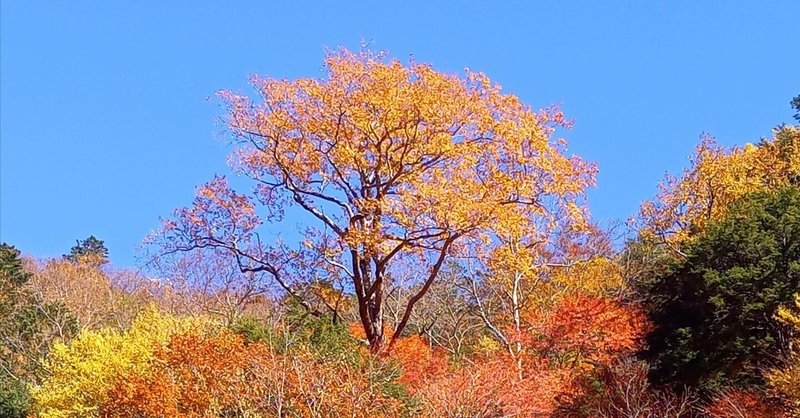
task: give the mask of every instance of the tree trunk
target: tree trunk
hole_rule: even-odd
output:
[[[370,324],[371,332],[370,331],[371,336],[368,340],[370,345],[370,352],[373,354],[382,354],[385,344],[385,339],[383,327],[383,321],[381,316],[377,317],[371,318]]]

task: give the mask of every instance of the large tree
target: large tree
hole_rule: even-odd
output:
[[[684,385],[711,388],[723,384],[744,384],[763,383],[761,370],[787,348],[787,327],[773,320],[778,307],[791,302],[794,293],[800,289],[800,187],[790,186],[775,192],[761,192],[746,196],[732,206],[726,216],[709,224],[705,233],[684,245],[682,258],[677,258],[667,272],[647,280],[643,284],[654,328],[647,338],[649,347],[643,354],[652,363],[652,376],[656,381],[680,387]]]
[[[512,245],[518,253],[534,253],[523,260],[538,260],[558,231],[584,227],[583,191],[593,183],[595,168],[577,157],[564,156],[565,141],[551,138],[556,128],[569,125],[555,108],[536,112],[482,74],[468,71],[464,78],[435,71],[429,66],[412,62],[408,65],[367,52],[353,53],[343,50],[328,54],[325,62],[326,78],[287,80],[255,77],[251,80],[259,93],[257,99],[229,92],[221,93],[229,109],[227,120],[237,146],[230,159],[236,171],[256,182],[251,193],[236,193],[221,176],[200,188],[194,206],[177,211],[158,237],[162,254],[215,248],[227,250],[242,272],[265,274],[299,300],[309,279],[341,284],[343,290],[355,293],[360,320],[373,351],[384,350],[384,300],[389,277],[400,269],[417,273],[420,285],[407,301],[388,348],[404,330],[415,304],[425,295],[448,259],[457,255],[482,259],[498,255],[497,247]],[[267,245],[258,236],[263,223],[281,222],[285,212],[292,215],[292,222],[312,220],[298,249],[283,244]]]

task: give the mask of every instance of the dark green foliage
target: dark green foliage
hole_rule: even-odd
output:
[[[261,342],[266,343],[279,352],[286,352],[297,346],[307,347],[323,357],[346,357],[357,351],[357,340],[350,335],[346,327],[340,323],[333,323],[330,316],[315,316],[310,314],[301,307],[290,306],[287,311],[285,324],[279,329],[272,329],[267,323],[251,317],[238,318],[229,326],[232,331],[243,336],[247,343]]]
[[[334,322],[332,316],[326,315],[315,315],[309,312],[292,299],[287,299],[286,323],[294,344],[304,344],[322,356],[349,357],[356,351],[358,341],[350,335],[346,326],[340,322]]]
[[[349,333],[347,328],[341,322],[335,323],[328,317],[323,317],[307,316],[305,320],[302,328],[298,330],[298,335],[306,341],[310,347],[322,355],[337,355],[346,354],[355,350],[358,343]]]
[[[107,262],[108,258],[108,250],[105,246],[103,240],[99,240],[94,236],[92,235],[84,240],[76,240],[77,245],[72,247],[69,254],[64,255],[64,258],[76,263],[80,258],[88,255],[97,256],[99,265]]]
[[[2,286],[11,285],[15,286],[25,284],[32,275],[24,270],[20,253],[16,248],[5,243],[1,243],[0,246],[0,273],[2,282]],[[0,290],[6,290],[4,286]]]
[[[271,328],[263,322],[253,317],[246,316],[235,319],[229,327],[231,331],[242,336],[247,344],[259,342],[267,343],[272,345],[276,338]]]
[[[794,97],[790,103],[793,109],[795,110],[794,119],[800,122],[800,95]]]
[[[642,356],[652,364],[651,378],[658,383],[670,385],[678,389],[687,386],[707,390],[722,385],[757,385],[763,383],[760,369],[786,350],[785,328],[773,320],[777,306],[791,302],[793,294],[800,290],[800,188],[790,187],[772,194],[760,193],[745,197],[733,207],[726,218],[710,226],[705,235],[686,245],[684,260],[674,260],[665,274],[655,276],[644,283],[645,297],[655,329],[647,337],[648,348]]]
[[[23,418],[27,417],[30,409],[30,395],[27,386],[22,382],[11,378],[7,376],[0,375],[0,417],[7,418]]]
[[[18,351],[15,344],[20,341],[11,330],[18,327],[17,318],[18,303],[24,286],[28,281],[31,275],[25,271],[19,250],[3,242],[0,246],[0,417],[21,418],[27,415],[30,401],[27,387],[21,379],[19,367],[15,367],[14,354]]]
[[[5,340],[11,342],[13,357],[38,358],[44,358],[55,340],[66,341],[77,335],[79,328],[78,321],[61,302],[42,303],[31,295],[24,295],[27,297],[19,301],[17,308],[6,323],[0,326],[0,336]],[[25,373],[37,377],[41,371],[38,362],[29,362],[15,361],[16,368],[25,365]]]
[[[60,303],[44,303],[30,287],[28,282],[32,274],[25,270],[19,251],[6,244],[0,244],[0,417],[23,417],[27,415],[30,400],[26,384],[36,383],[41,377],[43,371],[39,360],[45,358],[52,343],[57,340],[66,341],[78,333],[78,324],[76,318]]]
[[[0,321],[7,321],[9,316],[13,313],[18,299],[23,288],[30,278],[31,274],[24,270],[23,263],[19,252],[16,248],[5,243],[0,244]]]

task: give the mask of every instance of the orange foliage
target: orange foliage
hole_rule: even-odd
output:
[[[551,350],[565,354],[576,362],[583,361],[598,363],[606,363],[620,355],[632,353],[640,348],[641,339],[646,331],[646,323],[644,313],[633,307],[623,306],[611,299],[576,293],[560,300],[553,310],[544,321],[541,328],[543,339],[539,341],[540,349]]]
[[[280,356],[261,343],[246,345],[240,336],[224,332],[217,335],[182,334],[173,336],[167,346],[157,352],[153,371],[146,376],[132,375],[119,379],[109,393],[108,399],[101,408],[101,416],[111,418],[129,418],[145,416],[159,416],[189,418],[209,417],[230,414],[266,416],[278,415],[303,416],[398,416],[401,406],[399,402],[386,396],[369,377],[370,367],[361,368],[343,363],[326,362],[307,351],[301,350]]]
[[[102,406],[100,416],[106,418],[133,418],[143,416],[169,416],[180,417],[175,404],[178,396],[176,392],[177,388],[163,373],[157,373],[151,377],[136,375],[127,376],[119,381],[109,392],[107,402]]]
[[[788,417],[788,414],[783,413],[777,409],[765,402],[763,398],[751,392],[747,392],[738,390],[731,390],[720,394],[712,400],[712,403],[704,408],[705,413],[712,417],[725,418],[773,418]]]
[[[399,381],[407,385],[412,392],[421,385],[427,381],[446,372],[448,365],[447,354],[445,350],[431,347],[431,344],[419,335],[412,335],[398,338],[391,351],[387,353],[388,357],[398,361],[403,371]],[[362,340],[366,337],[360,324],[350,324],[349,331],[353,337]],[[389,330],[385,330],[387,338],[391,338],[393,333]]]
[[[419,389],[417,397],[421,400],[424,415],[431,417],[503,417],[507,416],[522,417],[547,416],[554,412],[564,397],[572,397],[574,389],[570,372],[564,369],[552,368],[546,363],[529,360],[524,363],[535,365],[525,370],[524,376],[520,379],[515,360],[507,356],[492,359],[484,358],[476,359],[474,364],[451,372],[429,382]]]
[[[245,379],[245,372],[252,360],[256,359],[250,349],[244,346],[241,337],[227,333],[223,333],[216,336],[199,336],[191,334],[180,334],[172,337],[167,347],[156,352],[159,368],[150,376],[132,376],[121,379],[109,394],[109,400],[102,410],[105,417],[164,416],[202,417],[218,412],[222,409],[240,405],[252,393],[251,386]]]
[[[443,373],[447,370],[448,363],[446,354],[443,349],[431,348],[430,344],[421,337],[417,335],[399,338],[390,354],[391,357],[397,359],[402,367],[403,373],[399,380],[402,383],[408,385],[412,393],[423,383]]]
[[[279,222],[285,209],[292,204],[307,213],[324,232],[318,241],[306,241],[303,251],[316,253],[317,271],[327,269],[352,284],[364,333],[374,352],[383,351],[383,310],[387,279],[401,260],[412,260],[422,270],[420,290],[410,298],[393,335],[401,336],[414,305],[426,292],[449,257],[466,248],[478,249],[483,261],[490,258],[502,265],[511,263],[527,273],[535,257],[522,250],[518,264],[516,254],[493,248],[506,243],[529,248],[548,242],[565,225],[580,228],[587,224],[583,192],[594,184],[595,165],[566,154],[566,141],[552,137],[557,128],[570,126],[557,108],[536,112],[481,73],[467,71],[465,77],[437,72],[428,65],[412,62],[408,66],[379,54],[341,50],[325,57],[326,78],[290,80],[256,77],[251,81],[259,94],[257,99],[230,92],[220,93],[229,108],[228,123],[237,145],[231,160],[236,171],[253,179],[259,185],[251,195],[237,194],[220,177],[200,188],[193,207],[177,211],[175,219],[165,222],[164,251],[213,247],[232,252],[245,270],[269,273],[290,294],[308,282],[308,275],[297,274],[297,252],[265,247],[254,235],[262,222]]]

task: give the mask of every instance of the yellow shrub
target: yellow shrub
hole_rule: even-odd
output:
[[[49,358],[43,363],[49,375],[42,385],[31,388],[35,409],[39,418],[63,418],[96,416],[98,407],[104,400],[110,388],[118,378],[130,374],[147,375],[154,357],[154,350],[166,344],[171,335],[214,326],[205,319],[168,316],[149,308],[134,321],[130,330],[123,332],[108,328],[95,331],[84,331],[68,344],[57,343],[52,347]]]
[[[796,414],[800,417],[800,354],[795,354],[792,357],[788,366],[782,369],[777,369],[769,372],[767,376],[770,386],[775,392],[789,403],[793,407]]]

